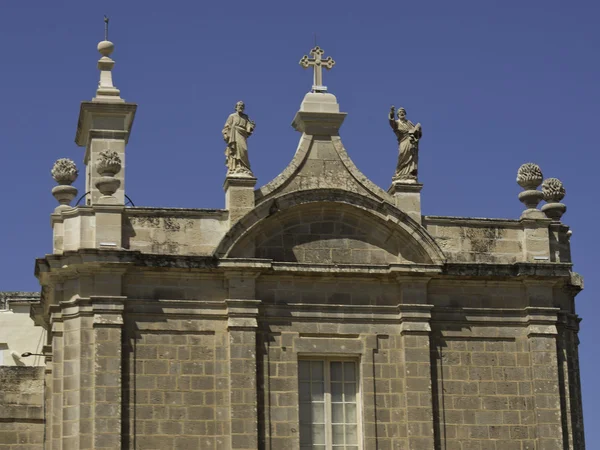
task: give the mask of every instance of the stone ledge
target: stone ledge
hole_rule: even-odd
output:
[[[494,218],[463,217],[455,216],[444,216],[426,215],[422,217],[424,226],[427,224],[435,225],[436,224],[452,224],[477,225],[479,224],[489,226],[489,225],[498,226],[502,225],[506,227],[522,228],[521,225],[521,221],[518,219]]]
[[[571,263],[528,263],[524,262],[509,264],[474,263],[417,264],[355,265],[315,264],[276,262],[266,259],[242,258],[219,258],[215,256],[190,256],[151,254],[138,251],[103,249],[82,249],[74,251],[66,251],[61,255],[53,254],[36,260],[36,276],[43,272],[65,269],[75,270],[71,266],[94,265],[97,269],[99,264],[108,266],[127,265],[151,268],[171,268],[225,271],[229,269],[257,271],[261,272],[320,273],[329,274],[340,273],[372,275],[387,275],[408,272],[415,276],[424,275],[497,278],[514,277],[567,278],[570,284],[579,289],[583,287],[581,277],[573,272]]]

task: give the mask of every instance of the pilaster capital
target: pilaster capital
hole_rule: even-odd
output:
[[[225,179],[223,187],[226,192],[230,187],[247,188],[253,190],[257,182],[257,178],[249,176],[242,176],[228,175]]]
[[[120,139],[128,140],[137,108],[137,104],[127,103],[86,102],[81,102],[80,110],[75,141],[78,146],[86,146],[91,138],[90,130],[102,130],[121,131],[126,133]]]
[[[400,323],[400,330],[401,334],[413,333],[420,334],[427,333],[428,335],[431,331],[430,320],[431,322],[431,312],[433,308],[433,305],[421,304],[399,304],[398,308]]]
[[[574,314],[564,311],[558,311],[558,324],[561,328],[578,333],[579,331],[579,324],[582,320],[578,315]]]
[[[226,299],[228,322],[228,329],[247,330],[252,330],[258,328],[258,322],[259,308],[261,304],[261,300],[241,299]]]
[[[527,319],[528,328],[527,332],[529,337],[539,335],[553,336],[558,334],[557,327],[559,308],[543,307],[526,307],[525,309],[527,314],[526,321]]]
[[[119,327],[123,326],[124,322],[123,318],[124,306],[127,297],[123,296],[90,296],[94,318],[93,323],[93,327]]]

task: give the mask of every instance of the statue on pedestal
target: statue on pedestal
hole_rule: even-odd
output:
[[[226,122],[222,131],[224,139],[227,144],[225,152],[226,158],[226,165],[228,169],[227,176],[248,176],[253,177],[248,156],[247,139],[254,132],[255,124],[244,112],[245,106],[244,102],[238,101],[235,107],[235,112],[228,117]]]
[[[419,141],[422,136],[422,129],[420,123],[414,124],[406,118],[406,111],[403,107],[397,110],[397,120],[395,120],[395,107],[392,105],[389,115],[389,122],[396,135],[398,142],[399,153],[396,171],[393,177],[393,181],[416,183],[418,172],[418,151]]]

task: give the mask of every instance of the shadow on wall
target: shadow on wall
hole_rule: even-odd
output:
[[[366,264],[415,263],[428,263],[412,237],[404,234],[397,228],[384,223],[367,214],[361,215],[352,210],[341,205],[337,205],[327,208],[321,207],[301,208],[299,212],[296,208],[272,216],[265,221],[258,230],[252,232],[230,256],[235,257],[252,257],[270,259],[276,261],[321,264]]]

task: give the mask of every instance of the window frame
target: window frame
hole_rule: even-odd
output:
[[[363,439],[364,434],[363,429],[362,394],[362,377],[359,356],[311,354],[298,354],[297,361],[298,365],[297,374],[298,396],[298,418],[299,430],[298,439],[300,439],[300,387],[300,361],[319,361],[323,362],[324,393],[325,415],[325,450],[333,450],[344,447],[333,447],[332,437],[333,423],[331,393],[331,362],[353,362],[355,366],[356,394],[356,410],[357,442],[356,447],[360,450],[364,450]]]

